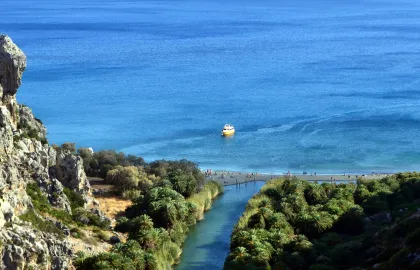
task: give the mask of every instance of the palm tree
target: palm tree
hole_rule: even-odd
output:
[[[238,232],[233,234],[232,236],[231,245],[231,250],[234,248],[239,246],[243,246],[247,241],[247,240],[250,236],[249,232],[244,230],[242,230]]]
[[[260,242],[256,244],[254,249],[252,253],[253,253],[253,257],[259,262],[266,262],[270,261],[273,250],[272,246],[267,242],[262,243]]]
[[[233,260],[238,260],[243,261],[250,257],[250,255],[245,247],[241,246],[240,246],[236,248],[235,249],[231,254],[231,255],[233,258]]]
[[[334,221],[332,217],[326,212],[319,212],[321,213],[317,213],[313,216],[314,218],[314,226],[318,234],[324,233],[325,232],[332,228]]]
[[[147,230],[152,229],[154,225],[153,221],[149,215],[143,214],[131,220],[131,224],[132,230],[130,230],[136,232],[139,230]]]
[[[266,228],[266,225],[270,217],[272,216],[273,212],[271,209],[264,207],[260,207],[255,214],[250,217],[249,223],[249,227],[254,228],[262,228],[262,229]]]
[[[157,263],[156,259],[152,253],[147,252],[147,253],[144,254],[145,270],[153,270],[157,269]]]
[[[158,201],[159,214],[160,214],[163,219],[165,224],[165,228],[171,228],[173,225],[177,220],[179,218],[177,206],[179,206],[179,204],[177,204],[177,202],[170,198],[165,198],[165,199]]]
[[[296,215],[291,204],[284,200],[278,204],[278,206],[279,210],[284,214],[289,221],[294,219]]]
[[[307,211],[300,211],[295,220],[295,226],[299,232],[309,236],[310,237],[314,236],[315,232],[314,231],[314,219],[312,215]]]
[[[142,258],[144,253],[140,245],[137,241],[133,240],[128,240],[127,242],[123,244],[119,243],[113,246],[112,252],[115,252],[127,257],[133,260],[138,260],[136,259]]]
[[[273,230],[275,231],[270,232],[269,242],[270,242],[273,248],[279,249],[283,249],[283,246],[287,244],[291,241],[291,237],[281,231],[277,230]]]
[[[311,205],[320,204],[324,203],[327,199],[327,196],[323,187],[319,185],[315,184],[310,184],[306,190],[305,188],[305,197],[307,202]]]
[[[159,230],[155,228],[147,230],[142,230],[138,231],[134,238],[141,245],[144,250],[153,249],[154,249],[158,246],[159,242]]]

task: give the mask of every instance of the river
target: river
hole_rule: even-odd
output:
[[[191,230],[188,235],[184,246],[180,264],[175,267],[176,270],[221,269],[223,268],[224,261],[229,252],[230,240],[231,233],[235,224],[243,212],[248,201],[253,195],[257,193],[264,184],[264,182],[253,182],[255,183],[242,184],[238,186],[226,186],[223,194],[215,200],[212,209],[205,214],[204,220],[197,223]]]

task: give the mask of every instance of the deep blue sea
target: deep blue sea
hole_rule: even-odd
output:
[[[146,160],[187,158],[200,164],[202,168],[240,170],[264,172],[313,171],[320,173],[343,172],[388,172],[420,169],[420,0],[205,0],[179,1],[40,0],[2,0],[0,7],[0,32],[7,33],[27,54],[28,64],[18,96],[18,101],[29,105],[47,126],[49,142],[60,144],[68,140],[93,149],[115,149],[143,156]],[[233,138],[225,139],[219,135],[224,123],[232,123],[238,131]]]

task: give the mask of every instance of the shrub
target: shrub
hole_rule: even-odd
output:
[[[41,120],[41,119],[34,117],[35,121],[36,121],[40,124],[42,125],[43,123]]]
[[[44,194],[42,192],[36,183],[28,183],[26,189],[27,194],[31,197],[33,205],[34,205],[35,209],[41,212],[46,212],[46,213],[50,212],[51,208],[51,206],[48,200]]]
[[[106,181],[107,183],[115,185],[115,188],[118,190],[123,191],[131,189],[137,188],[139,181],[140,181],[138,169],[136,167],[132,166],[125,167],[119,166],[115,167],[117,168],[111,170],[107,172]]]
[[[108,242],[110,241],[110,238],[111,236],[109,232],[107,232],[100,230],[94,230],[95,233],[97,238],[103,241]]]
[[[33,226],[38,229],[45,232],[57,234],[61,239],[65,237],[63,233],[60,229],[55,226],[55,224],[50,221],[45,220],[40,217],[33,209],[29,209],[27,212],[19,216],[20,219],[24,221],[32,223]]]
[[[85,202],[82,195],[74,191],[69,189],[70,188],[65,187],[63,191],[67,197],[71,205],[71,209],[73,210],[77,208],[82,207],[84,206]]]
[[[39,132],[35,129],[29,128],[27,132],[27,135],[31,138],[38,140],[40,140],[39,136]]]
[[[40,139],[40,141],[43,145],[48,144],[48,140],[44,137]]]
[[[129,219],[125,217],[122,217],[118,219],[114,229],[117,231],[125,233],[129,232],[131,228],[131,224]]]
[[[54,150],[59,151],[61,150],[60,146],[59,146],[56,144],[52,144],[51,146]]]
[[[139,190],[127,190],[122,193],[122,197],[125,199],[134,201],[138,199],[141,195],[141,191]]]
[[[47,198],[42,192],[36,183],[28,183],[27,186],[26,191],[29,196],[32,200],[35,210],[36,210],[42,213],[46,213],[51,215],[67,224],[72,223],[73,221],[72,216],[68,213],[66,211],[53,208],[50,204]]]
[[[69,151],[72,153],[75,153],[76,152],[76,148],[75,143],[71,142],[66,142],[61,145],[61,149]]]

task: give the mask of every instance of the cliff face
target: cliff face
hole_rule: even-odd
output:
[[[92,202],[90,187],[84,171],[81,158],[63,150],[56,150],[47,144],[46,137],[46,130],[41,121],[34,117],[31,110],[27,107],[17,103],[16,96],[26,65],[26,56],[6,35],[0,35],[0,242],[1,258],[0,269],[23,269],[29,267],[36,269],[67,269],[71,263],[72,250],[67,236],[61,239],[54,233],[37,229],[34,224],[21,218],[25,214],[29,212],[34,213],[39,220],[55,224],[58,229],[66,232],[66,227],[56,220],[49,220],[34,210],[34,203],[27,192],[28,184],[37,185],[52,207],[66,212],[71,213],[70,203],[63,190],[66,187],[82,195],[85,202],[85,208]]]
[[[6,107],[10,114],[11,123],[16,127],[18,117],[17,112],[17,104],[15,96],[18,88],[21,84],[22,75],[26,67],[26,57],[22,51],[13,43],[9,37],[2,35],[0,39],[0,98],[1,96],[0,105],[1,105]]]

